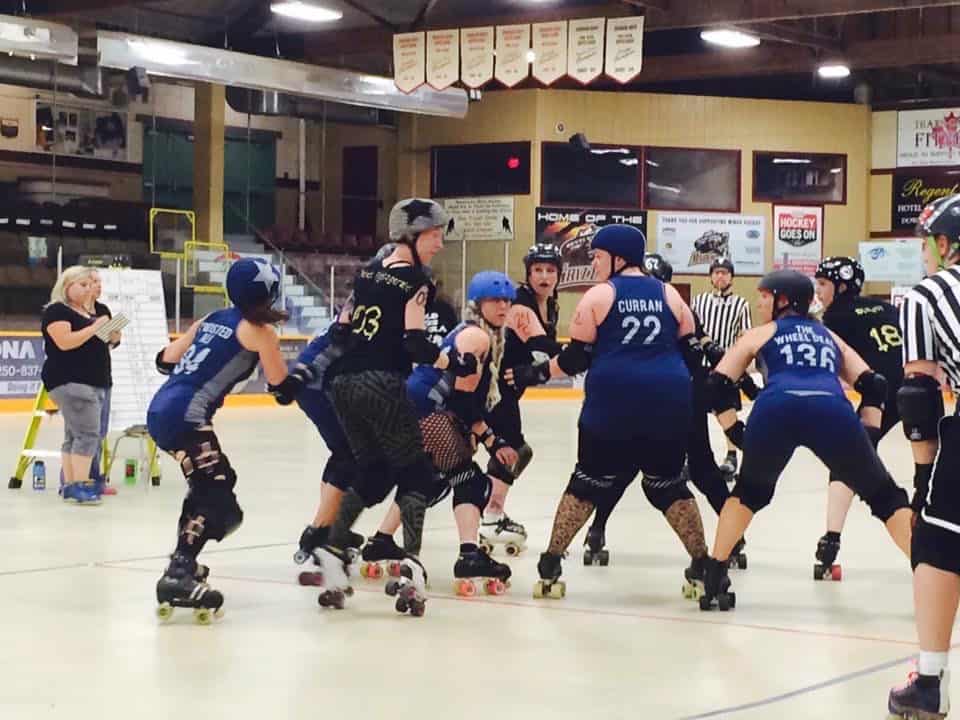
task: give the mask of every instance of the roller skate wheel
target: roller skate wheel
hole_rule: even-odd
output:
[[[609,565],[609,551],[605,549],[600,551],[597,555],[597,559],[600,566],[605,567]]]
[[[542,599],[544,596],[544,585],[543,581],[537,581],[534,586],[533,591],[533,597],[536,599]]]
[[[407,612],[408,608],[408,602],[403,598],[399,598],[396,600],[395,607],[396,611],[402,614]]]
[[[594,557],[591,551],[588,549],[584,551],[583,558],[583,562],[584,566],[592,566]]]
[[[490,579],[485,584],[484,591],[489,595],[499,596],[504,594],[506,590],[506,586],[503,581],[496,579]]]
[[[525,546],[518,545],[514,543],[506,543],[505,550],[507,555],[513,557],[518,556],[523,550]]]
[[[396,596],[400,588],[400,584],[399,580],[392,579],[386,583],[385,588],[385,593],[389,596]]]
[[[465,597],[472,597],[476,595],[476,587],[473,581],[461,579],[455,582],[455,592],[458,596]]]
[[[212,623],[213,618],[213,614],[209,608],[196,608],[193,612],[195,622],[201,625],[208,625]]]
[[[747,557],[744,555],[738,555],[736,562],[738,569],[743,570],[747,570],[748,564]]]
[[[487,542],[481,542],[479,545],[481,551],[488,555],[492,555],[494,549],[493,545]]]
[[[401,577],[401,572],[402,564],[398,561],[393,561],[387,566],[388,574],[392,577],[398,578]]]
[[[322,585],[322,574],[314,572],[305,572],[300,573],[298,576],[298,583],[302,586],[318,586]]]
[[[819,581],[825,580],[827,576],[829,569],[824,566],[819,564],[815,564],[813,574],[814,572],[814,580]]]
[[[310,554],[305,551],[301,550],[297,550],[294,554],[293,559],[296,564],[301,565],[305,563],[310,557]]]
[[[725,593],[720,593],[717,597],[717,603],[718,609],[722,612],[728,611],[734,607],[735,603],[729,594]]]
[[[550,597],[554,599],[560,599],[565,597],[565,582],[559,581],[552,584],[550,588]]]
[[[831,569],[831,577],[833,581],[842,581],[842,569],[840,565],[834,565]]]
[[[157,606],[156,613],[159,620],[166,622],[173,616],[174,609],[169,603],[165,602]]]
[[[354,595],[354,591],[353,587],[349,586],[345,588],[343,592],[346,597],[351,597]]]
[[[383,568],[379,563],[375,563],[368,566],[368,577],[374,579],[379,579],[383,577]]]
[[[425,601],[418,601],[411,604],[410,609],[410,614],[415,617],[421,617],[425,615]]]

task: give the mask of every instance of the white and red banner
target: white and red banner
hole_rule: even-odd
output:
[[[480,88],[493,78],[494,70],[494,30],[493,26],[462,29],[460,33],[461,51],[461,80],[466,87],[473,89]]]
[[[496,53],[494,77],[508,87],[513,87],[526,78],[529,74],[529,63],[527,55],[530,49],[530,25],[520,25],[498,26],[496,30]]]
[[[443,90],[450,86],[459,79],[459,64],[460,54],[459,31],[455,29],[431,31],[426,33],[426,83],[436,90]]]
[[[644,16],[632,16],[621,18],[608,18],[606,22],[606,37],[605,74],[620,83],[625,84],[631,81],[640,73],[642,68],[643,46]]]
[[[599,77],[603,71],[605,18],[594,18],[569,21],[568,64],[567,74],[581,83],[585,85]]]
[[[534,54],[532,73],[535,79],[545,85],[549,85],[567,74],[568,41],[567,26],[567,21],[533,24],[532,29],[532,47]]]
[[[423,32],[398,34],[393,36],[393,45],[395,84],[403,93],[411,93],[425,83],[425,36]]]
[[[812,277],[822,257],[824,232],[823,206],[805,206],[773,205],[773,228],[774,232],[773,245],[773,266],[775,270],[784,269],[796,270]]]

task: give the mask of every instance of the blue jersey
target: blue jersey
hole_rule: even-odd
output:
[[[329,368],[345,353],[345,348],[333,345],[329,335],[329,328],[314,337],[301,352],[297,359],[295,365],[312,366],[316,378],[305,387],[312,390],[323,390]]]
[[[820,322],[803,317],[793,316],[777,320],[775,334],[761,348],[758,354],[766,379],[764,391],[761,397],[779,391],[793,394],[845,396],[837,376],[841,368],[842,356],[838,347],[831,334]]]
[[[455,377],[449,370],[443,371],[429,365],[417,365],[407,381],[407,395],[416,407],[419,416],[423,417],[433,412],[446,409],[456,410],[448,406],[454,389]],[[489,390],[490,374],[489,368],[490,353],[482,368],[481,380],[474,392],[477,397],[485,399]],[[470,326],[477,326],[473,323],[465,322],[460,324],[445,336],[440,344],[441,350],[454,348],[457,337],[461,331]]]
[[[585,381],[585,400],[579,422],[588,429],[626,437],[672,426],[671,422],[663,422],[665,415],[686,422],[690,412],[691,392],[690,375],[678,346],[678,322],[666,299],[663,282],[649,276],[615,276],[608,282],[615,290],[615,299],[606,317],[598,328],[591,365]]]
[[[226,396],[236,384],[248,378],[258,365],[258,354],[242,347],[237,338],[237,328],[243,317],[238,309],[231,308],[211,313],[201,324],[192,343],[166,381],[151,401],[148,418],[151,433],[163,449],[170,449],[169,445],[178,434],[195,426],[208,424]]]

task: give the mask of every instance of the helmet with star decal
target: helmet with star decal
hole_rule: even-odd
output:
[[[280,274],[276,267],[264,260],[253,258],[242,258],[233,263],[228,271],[225,284],[229,299],[237,307],[242,310],[265,304],[273,304],[279,297],[281,281]]]

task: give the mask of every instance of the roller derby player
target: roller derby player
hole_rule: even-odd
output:
[[[522,394],[505,379],[505,371],[518,365],[531,363],[535,356],[542,360],[555,356],[561,350],[556,338],[559,313],[557,290],[562,264],[559,249],[553,243],[537,243],[530,248],[524,257],[525,281],[517,289],[517,296],[511,310],[501,371],[494,397],[499,399],[485,413],[485,418],[518,453],[518,461],[512,465],[504,465],[493,455],[486,469],[493,483],[491,496],[481,525],[481,540],[488,549],[500,545],[510,548],[526,548],[527,533],[523,525],[511,519],[505,512],[505,502],[511,487],[533,458],[533,451],[523,436],[519,401]]]
[[[260,361],[269,384],[293,395],[306,377],[288,373],[273,324],[286,318],[286,314],[272,307],[279,297],[281,278],[277,269],[262,260],[242,259],[232,263],[226,278],[226,291],[234,307],[214,312],[193,324],[187,333],[157,353],[157,368],[169,378],[152,399],[147,416],[148,429],[157,446],[171,454],[180,465],[189,487],[178,524],[178,541],[169,565],[155,587],[161,620],[171,617],[174,607],[193,608],[198,622],[207,623],[223,607],[223,594],[207,585],[208,568],[196,562],[207,540],[220,541],[240,526],[244,516],[234,493],[237,476],[221,446],[212,424],[213,416],[235,384],[249,378]]]
[[[350,311],[351,339],[342,355],[329,370],[332,402],[357,464],[355,483],[341,499],[321,497],[322,523],[317,527],[323,588],[318,600],[321,605],[342,608],[349,581],[346,571],[351,528],[365,507],[381,503],[394,487],[403,520],[405,546],[412,554],[402,561],[402,588],[390,586],[413,614],[422,616],[425,606],[425,571],[417,558],[420,548],[424,515],[433,484],[433,468],[425,451],[415,411],[406,394],[406,381],[413,363],[431,365],[463,377],[476,373],[476,358],[450,349],[443,351],[426,336],[424,318],[432,287],[424,268],[443,247],[443,237],[448,218],[442,207],[430,200],[414,198],[398,202],[389,213],[389,235],[398,244],[389,256],[359,270],[354,282],[352,307]],[[326,510],[339,504],[334,522],[328,526]]]
[[[903,378],[901,353],[902,347],[897,309],[887,302],[860,296],[865,279],[864,269],[855,258],[838,256],[826,258],[816,269],[816,295],[824,309],[822,322],[861,356],[868,365],[886,378],[888,387],[882,413],[876,408],[861,404],[858,411],[875,448],[886,433],[900,421],[896,400]],[[818,541],[814,579],[842,579],[842,569],[835,561],[840,548],[840,537],[854,494],[852,490],[832,475],[829,481],[826,534]]]
[[[709,404],[705,389],[707,371],[704,366],[704,358],[710,367],[715,366],[724,353],[705,333],[695,314],[694,339],[685,355],[692,380],[693,419],[687,445],[687,463],[684,469],[685,476],[704,495],[718,516],[730,493],[724,475],[717,466],[709,441],[707,422]],[[598,565],[605,566],[609,564],[609,551],[605,545],[605,532],[607,522],[626,487],[622,487],[619,493],[613,493],[597,506],[595,516],[586,536],[583,560],[585,565]],[[658,254],[652,253],[644,257],[643,268],[645,273],[665,283],[671,283],[673,272],[671,264]],[[743,551],[746,541],[740,540],[731,555],[730,567],[747,568],[747,558]],[[749,375],[745,373],[742,385],[744,392],[753,400],[759,392]]]
[[[715,604],[723,611],[736,606],[727,572],[728,556],[756,513],[770,503],[778,479],[797,446],[807,446],[838,478],[856,491],[884,524],[897,546],[909,556],[910,512],[905,492],[899,488],[882,464],[865,429],[844,394],[838,377],[842,377],[861,394],[865,406],[881,408],[887,393],[886,381],[871,369],[843,340],[808,315],[814,292],[811,280],[798,272],[786,270],[769,273],[759,282],[758,312],[762,325],[747,332],[725,355],[707,380],[713,408],[726,434],[745,454],[737,483],[720,516],[712,557],[708,558],[704,597],[699,598],[701,609],[708,610]],[[729,391],[755,357],[766,375],[765,387],[755,402],[746,426],[736,418]]]
[[[652,505],[662,512],[692,558],[684,593],[691,597],[701,577],[706,551],[700,512],[681,475],[691,417],[691,381],[680,346],[694,330],[693,315],[674,288],[642,273],[646,238],[640,230],[623,224],[601,227],[592,240],[594,270],[599,282],[582,297],[571,322],[571,342],[550,362],[515,368],[511,377],[519,387],[545,383],[550,376],[574,375],[588,370],[585,386],[585,400],[579,417],[578,461],[557,510],[549,545],[537,564],[541,580],[534,587],[534,597],[563,597],[565,585],[560,579],[562,554],[598,504],[617,494],[642,471],[642,489]],[[640,405],[657,408],[656,414],[636,412]]]
[[[960,342],[955,331],[960,321],[960,195],[953,195],[928,204],[919,217],[917,232],[926,238],[922,254],[928,277],[908,293],[900,310],[905,378],[897,399],[905,433],[911,442],[915,464],[913,507],[916,520],[912,541],[913,583],[916,621],[920,650],[916,670],[905,684],[889,691],[888,708],[895,717],[925,720],[945,718],[949,711],[949,676],[948,661],[953,627],[960,597],[960,487],[956,481],[960,470],[960,420],[955,413],[945,418],[943,398],[936,376],[942,371],[955,394],[960,390]]]

